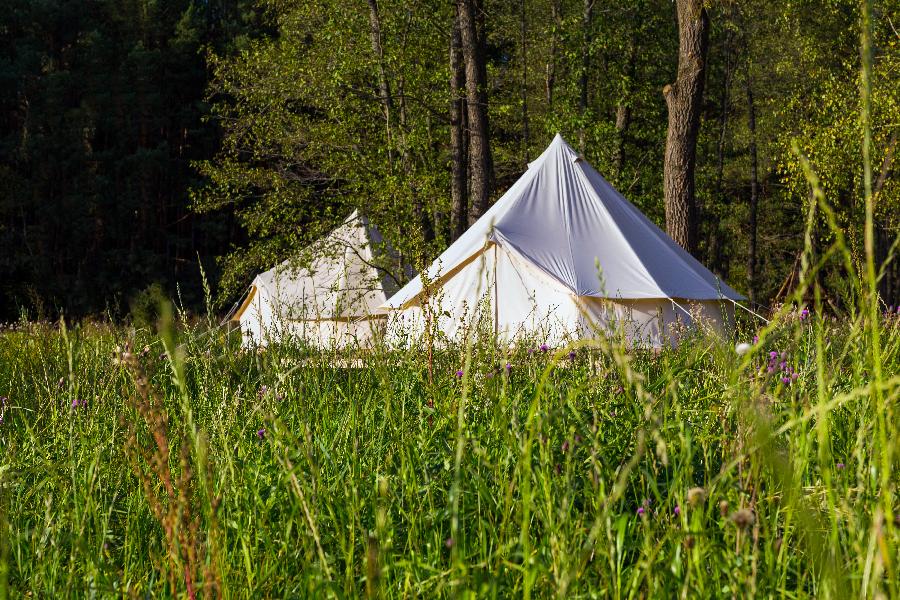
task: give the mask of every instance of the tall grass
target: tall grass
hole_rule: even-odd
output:
[[[8,397],[0,431],[0,523],[5,522],[0,557],[0,597],[33,595],[270,596],[420,596],[424,595],[672,597],[770,595],[833,597],[897,595],[896,532],[890,510],[896,498],[896,470],[882,477],[899,425],[877,413],[896,403],[900,386],[900,317],[880,315],[877,324],[882,342],[881,384],[872,378],[870,336],[863,322],[784,310],[768,328],[737,334],[740,341],[761,336],[751,352],[739,357],[731,341],[695,334],[676,349],[631,352],[612,342],[540,352],[534,344],[508,353],[487,343],[435,351],[434,382],[419,351],[374,351],[356,368],[334,354],[285,345],[245,354],[221,334],[200,334],[185,326],[165,328],[163,335],[86,325],[73,328],[27,325],[0,334],[0,395]]]

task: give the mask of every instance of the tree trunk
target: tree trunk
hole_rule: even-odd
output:
[[[429,242],[434,240],[435,234],[431,216],[424,206],[414,182],[411,160],[406,136],[407,126],[406,104],[402,77],[398,85],[400,96],[397,135],[402,171],[409,189],[414,216],[421,229],[424,241]],[[370,36],[373,52],[376,56],[379,75],[379,91],[384,109],[388,138],[387,143],[389,163],[392,169],[391,116],[394,111],[394,101],[391,91],[390,80],[385,66],[380,17],[378,8],[377,0],[368,0],[370,27]]]
[[[380,19],[378,9],[377,0],[368,0],[370,27],[370,41],[377,60],[379,83],[379,95],[382,103],[386,130],[386,145],[388,152],[389,167],[393,165],[391,121],[393,110],[393,100],[384,62],[384,55],[382,43]]]
[[[756,136],[756,122],[755,105],[750,75],[748,71],[746,86],[748,109],[748,128],[750,140],[749,144],[750,164],[750,191],[749,214],[749,246],[748,269],[748,293],[751,303],[756,301],[758,275],[757,272],[757,243],[759,187],[758,182],[758,160]]]
[[[550,37],[550,47],[549,56],[546,65],[545,88],[545,97],[548,107],[552,107],[553,103],[556,74],[556,63],[559,31],[562,25],[560,0],[551,0],[551,9],[552,29]]]
[[[624,144],[631,121],[631,109],[629,95],[631,86],[635,76],[637,55],[636,50],[637,46],[633,32],[629,44],[629,60],[627,68],[627,88],[617,105],[616,109],[615,132],[616,130],[613,162],[617,183],[621,183],[622,172],[625,160],[625,151]]]
[[[467,170],[467,156],[468,150],[467,135],[465,87],[465,67],[462,55],[461,40],[458,16],[455,16],[453,25],[450,52],[450,86],[451,92],[450,125],[451,173],[451,226],[450,237],[452,242],[464,233],[467,227],[468,201]]]
[[[487,210],[491,190],[492,162],[489,137],[488,106],[486,83],[486,66],[484,28],[478,26],[480,7],[475,7],[475,0],[457,0],[463,56],[465,64],[467,100],[467,112],[469,131],[470,208],[469,225],[473,224]]]
[[[675,82],[665,87],[663,91],[668,109],[668,129],[664,165],[664,191],[667,233],[680,245],[691,253],[696,252],[697,228],[694,175],[696,159],[696,144],[699,129],[709,31],[709,19],[702,0],[676,0],[679,31],[679,51],[678,70]]]
[[[707,259],[709,267],[716,273],[724,272],[723,263],[722,237],[726,235],[717,214],[729,202],[723,190],[724,168],[726,144],[728,131],[729,103],[733,70],[732,37],[731,29],[727,29],[723,40],[722,51],[724,63],[724,70],[719,101],[719,135],[717,143],[717,156],[715,186],[711,206],[705,207],[706,213],[704,215],[704,207],[698,206],[698,221],[708,224],[708,235],[707,242],[708,246]]]
[[[530,137],[528,107],[527,78],[527,71],[528,67],[527,56],[527,25],[526,4],[525,0],[520,0],[520,9],[521,29],[520,33],[522,72],[521,89],[522,117],[522,150],[523,163],[527,163],[529,159],[529,153]]]
[[[588,99],[588,87],[589,55],[591,40],[591,30],[594,0],[584,0],[582,20],[582,36],[581,61],[579,79],[579,91],[580,89],[578,112],[579,110],[579,148],[581,153],[585,153],[585,114],[587,109]]]

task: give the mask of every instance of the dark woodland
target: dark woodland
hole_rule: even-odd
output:
[[[363,209],[414,264],[427,264],[488,208],[559,131],[630,200],[696,257],[762,308],[780,303],[795,282],[815,177],[862,270],[865,210],[859,1],[851,0],[637,0],[625,3],[596,0],[285,1],[281,0],[1,0],[0,5],[0,320],[74,318],[128,319],[147,297],[166,294],[191,311],[203,309],[205,280],[218,311],[231,305],[257,271],[293,255],[356,208]],[[900,189],[894,161],[900,126],[900,2],[881,0],[872,3],[871,162],[880,295],[885,305],[900,305],[900,269],[887,259],[898,236]],[[838,312],[851,292],[844,265],[836,259],[818,274],[826,305]],[[823,211],[815,211],[812,245],[825,248],[831,234]]]

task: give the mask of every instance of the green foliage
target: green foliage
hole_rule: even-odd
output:
[[[129,302],[129,308],[131,321],[136,327],[147,328],[154,328],[159,320],[160,314],[159,308],[163,302],[167,302],[164,290],[161,284],[157,282],[148,286],[133,296]]]

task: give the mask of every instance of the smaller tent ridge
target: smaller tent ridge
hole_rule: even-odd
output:
[[[621,299],[665,298],[690,300],[745,299],[685,251],[616,190],[557,133],[549,146],[501,198],[430,266],[427,272],[429,281],[440,281],[477,255],[489,244],[497,244],[520,256],[567,287],[576,296]],[[416,277],[384,304],[383,308],[398,309],[415,304],[423,290],[421,277]]]
[[[354,211],[338,228],[314,243],[303,252],[313,259],[307,268],[296,268],[288,260],[257,276],[252,286],[275,304],[282,318],[293,320],[309,320],[359,318],[383,312],[378,308],[388,296],[399,288],[397,277],[402,277],[409,270],[366,217]],[[396,273],[398,264],[402,273]],[[235,318],[242,318],[240,312]]]

